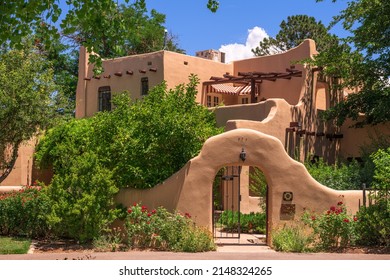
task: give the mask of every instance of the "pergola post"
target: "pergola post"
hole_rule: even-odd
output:
[[[253,77],[251,80],[251,103],[255,103],[257,102],[256,97],[256,85],[255,80]]]

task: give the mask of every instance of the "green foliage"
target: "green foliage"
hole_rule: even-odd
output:
[[[389,176],[390,168],[390,148],[385,149],[379,149],[376,153],[371,154],[371,158],[375,167],[373,182],[371,187],[376,191],[373,195],[374,202],[375,203],[367,207],[362,207],[359,211],[357,216],[359,221],[357,225],[358,239],[358,243],[366,245],[381,245],[390,246],[390,188],[389,190],[390,182]]]
[[[62,10],[58,1],[50,0],[44,2],[34,0],[28,1],[16,1],[2,3],[2,19],[0,23],[0,46],[10,45],[11,48],[21,48],[24,37],[35,34],[37,43],[47,51],[52,49],[52,43],[65,38],[68,42],[71,41],[71,48],[75,45],[83,45],[91,52],[98,54],[90,56],[90,63],[96,62],[96,70],[101,70],[102,61],[101,56],[105,58],[127,54],[159,50],[163,48],[165,15],[159,13],[154,10],[148,13],[145,0],[137,0],[132,3],[126,0],[120,5],[115,0],[75,0],[67,1],[67,11]],[[182,52],[176,45],[174,36],[168,36],[167,45],[170,50]],[[218,5],[217,1],[209,0],[209,9],[215,11]]]
[[[320,51],[330,48],[337,44],[338,40],[336,36],[329,34],[328,29],[323,25],[321,21],[317,22],[314,17],[310,17],[306,15],[296,15],[287,17],[287,21],[283,20],[280,25],[280,30],[274,39],[271,37],[265,38],[259,44],[261,45],[251,51],[257,56],[263,56],[286,51],[299,45],[306,39],[313,39],[316,43],[317,50]]]
[[[366,183],[366,187],[371,187],[374,179],[375,165],[372,159],[371,155],[378,151],[380,149],[385,149],[390,147],[390,136],[382,134],[377,130],[376,135],[370,135],[370,139],[369,143],[361,147],[361,155],[363,162],[361,173],[361,178],[362,182]]]
[[[151,248],[161,250],[192,252],[210,251],[215,249],[212,236],[208,230],[195,226],[191,219],[191,217],[187,212],[183,215],[176,213],[171,213],[162,207],[149,211],[147,207],[136,204],[129,208],[125,225],[127,236],[127,242],[130,247],[134,248]]]
[[[218,10],[219,6],[219,1],[213,0],[208,0],[207,4],[207,8],[211,11],[215,13]]]
[[[98,53],[103,53],[108,50],[108,46],[122,46],[128,42],[127,32],[130,30],[133,37],[141,38],[144,30],[164,23],[161,19],[165,20],[164,16],[153,11],[151,13],[152,15],[145,27],[143,19],[148,18],[143,11],[147,2],[143,0],[136,0],[134,4],[129,4],[130,0],[125,0],[122,7],[133,8],[137,16],[142,16],[130,21],[122,11],[117,1],[111,0],[102,0],[98,1],[90,0],[73,0],[67,1],[67,11],[63,11],[57,1],[53,0],[43,1],[33,0],[27,1],[17,0],[2,3],[2,19],[0,22],[0,45],[10,42],[12,47],[19,47],[23,38],[37,30],[41,30],[45,40],[52,40],[49,38],[59,38],[60,34],[68,38],[70,37],[77,42]],[[207,8],[213,12],[217,10],[219,5],[219,1],[213,0],[207,0]],[[164,30],[159,29],[155,37],[163,38],[163,34]],[[149,35],[154,30],[150,29]],[[135,45],[138,41],[133,41]]]
[[[93,240],[93,246],[95,251],[105,252],[109,251],[110,252],[114,252],[119,251],[125,249],[125,246],[123,245],[124,235],[120,227],[116,228],[109,228],[106,230],[99,236]]]
[[[367,207],[361,207],[357,215],[358,223],[356,223],[357,240],[357,244],[373,246],[390,246],[390,204],[388,199],[386,200],[382,199],[371,205]]]
[[[285,225],[282,229],[277,230],[272,233],[272,243],[273,247],[276,251],[291,252],[305,252],[309,250],[309,246],[312,240],[310,236],[307,236],[301,228],[297,226],[298,227],[287,226]]]
[[[49,233],[49,226],[47,222],[46,214],[50,211],[51,207],[50,202],[44,190],[39,187],[26,187],[17,192],[6,193],[0,196],[0,235],[22,236],[37,237],[46,237]]]
[[[346,118],[351,118],[355,120],[359,120],[356,125],[375,124],[385,122],[390,120],[390,113],[388,109],[390,104],[390,94],[389,81],[390,71],[389,62],[390,44],[388,38],[388,32],[390,25],[390,1],[353,0],[349,2],[347,8],[340,13],[334,20],[333,25],[341,22],[346,30],[352,35],[344,39],[344,44],[337,48],[332,48],[322,52],[316,56],[314,64],[323,68],[324,73],[329,76],[337,78],[340,83],[339,87],[344,88],[356,88],[356,94],[350,94],[346,100],[344,100],[326,114],[326,119],[334,119],[338,124],[342,124]],[[360,114],[364,114],[366,118],[359,118]]]
[[[31,240],[29,239],[17,237],[0,237],[0,254],[26,254],[28,251],[31,244]]]
[[[258,213],[260,212],[255,213],[251,212],[252,213],[246,214],[240,213],[240,218],[237,211],[226,210],[228,211],[223,211],[217,223],[222,226],[222,230],[227,231],[233,230],[236,231],[240,222],[240,229],[242,233],[266,233],[266,213]]]
[[[54,172],[60,176],[68,176],[72,162],[88,151],[97,156],[97,162],[112,173],[117,187],[124,187],[147,188],[152,187],[166,179],[181,168],[189,160],[198,154],[205,140],[222,131],[216,127],[215,116],[205,108],[195,102],[197,80],[193,77],[188,85],[180,85],[174,89],[168,90],[165,84],[153,88],[143,100],[131,101],[127,93],[118,94],[114,99],[115,109],[111,112],[100,113],[89,119],[77,120],[68,123],[49,131],[39,144],[37,158],[39,162],[53,165]]]
[[[151,52],[163,49],[164,43],[165,31],[163,24],[165,23],[165,15],[161,14],[154,10],[148,13],[145,0],[138,0],[130,4],[124,4],[118,5],[113,1],[102,1],[98,2],[94,1],[75,7],[75,11],[70,11],[66,16],[65,21],[69,24],[61,24],[63,33],[78,43],[80,42],[90,50],[92,50],[100,56],[104,58],[121,56],[133,54]],[[173,41],[173,37],[171,36],[166,38],[167,46],[169,46],[169,50],[182,52]],[[93,59],[99,59],[97,56]],[[79,16],[82,12],[82,17]]]
[[[352,217],[348,214],[342,201],[338,201],[337,206],[331,206],[325,213],[317,214],[305,212],[302,219],[305,224],[311,227],[315,236],[315,243],[316,247],[323,250],[327,250],[339,248],[344,248],[355,243],[356,237],[356,233],[355,229],[357,221],[357,217]]]
[[[64,169],[54,176],[48,190],[48,194],[52,203],[52,210],[49,216],[49,222],[57,235],[74,238],[83,242],[98,237],[115,219],[118,211],[114,207],[113,195],[118,192],[111,171],[101,165],[96,155],[92,152],[86,152],[81,155],[70,160],[68,164],[69,168],[69,173],[64,173]]]
[[[371,159],[372,159],[375,166],[373,186],[375,189],[379,190],[379,196],[383,198],[389,198],[388,193],[390,189],[390,176],[389,178],[390,170],[390,146],[386,149],[380,149],[376,152],[371,155]]]
[[[342,163],[337,163],[333,165],[329,165],[322,160],[324,159],[320,159],[320,160],[314,163],[309,162],[305,162],[305,165],[308,171],[313,178],[322,184],[328,187],[338,190],[349,190],[360,189],[362,184],[362,169],[358,162],[354,161],[348,164]]]
[[[195,100],[197,80],[193,77],[188,85],[182,85],[168,91],[165,84],[155,87],[143,100],[131,101],[127,93],[118,94],[114,99],[115,109],[111,112],[101,112],[88,119],[72,120],[49,130],[41,140],[37,148],[36,159],[43,167],[53,167],[54,176],[48,190],[48,194],[53,203],[53,207],[49,217],[49,222],[58,235],[64,235],[85,241],[97,238],[115,218],[119,212],[114,208],[113,196],[121,187],[150,188],[166,179],[181,168],[186,162],[199,153],[204,141],[211,136],[221,132],[216,127],[214,115],[205,108],[196,104]]]
[[[53,79],[53,71],[44,59],[28,46],[25,46],[22,50],[18,51],[14,50],[3,52],[0,56],[0,126],[1,130],[0,137],[0,182],[4,180],[8,174],[7,171],[12,168],[16,158],[19,145],[22,141],[29,139],[43,129],[49,126],[56,119],[58,104],[55,99],[60,97],[55,95],[56,89]]]

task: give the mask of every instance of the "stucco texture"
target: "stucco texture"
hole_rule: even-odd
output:
[[[163,183],[149,190],[124,189],[117,195],[116,201],[128,206],[140,202],[145,205],[152,208],[163,206],[171,210],[176,209],[183,213],[187,212],[191,214],[197,224],[211,228],[212,224],[212,186],[216,173],[221,167],[238,165],[257,166],[264,172],[268,185],[268,232],[285,221],[298,220],[305,209],[319,213],[325,211],[331,206],[342,200],[351,213],[355,213],[358,209],[361,192],[357,191],[335,191],[316,182],[310,175],[302,164],[289,157],[280,141],[275,137],[250,129],[240,129],[232,130],[211,138],[205,142],[200,154],[189,162],[178,172]],[[282,209],[284,192],[293,192],[293,200],[285,204],[295,204],[295,210],[286,216]],[[244,146],[247,156],[244,162],[238,157]]]

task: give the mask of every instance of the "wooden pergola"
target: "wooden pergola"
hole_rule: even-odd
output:
[[[228,74],[224,74],[223,77],[218,77],[212,76],[209,81],[203,82],[203,86],[229,83],[236,84],[241,84],[246,85],[251,87],[251,103],[256,103],[256,84],[262,83],[264,81],[275,81],[279,79],[290,79],[293,77],[302,77],[302,70],[296,70],[294,66],[291,67],[286,69],[286,72],[238,72],[237,76],[232,75]]]

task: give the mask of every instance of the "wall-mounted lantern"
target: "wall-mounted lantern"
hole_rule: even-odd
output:
[[[242,151],[241,151],[239,156],[242,161],[244,162],[246,158],[246,153],[244,148],[242,148]]]

